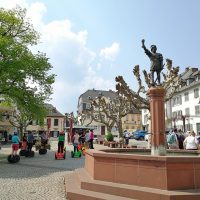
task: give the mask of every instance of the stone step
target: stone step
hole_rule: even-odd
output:
[[[132,198],[140,200],[144,200],[148,199],[155,200],[199,200],[200,198],[200,189],[192,190],[179,190],[173,191],[157,189],[145,187],[123,184],[115,183],[104,181],[95,180],[91,178],[91,177],[84,168],[80,168],[75,170],[76,181],[79,182],[81,189],[97,192],[109,194],[118,196],[118,198],[121,197]]]
[[[65,183],[66,195],[68,200],[135,200],[131,198],[120,197],[113,195],[111,195],[103,193],[97,192],[81,189],[79,182],[78,183],[77,178],[75,172],[73,172],[71,173],[66,175],[65,178]]]

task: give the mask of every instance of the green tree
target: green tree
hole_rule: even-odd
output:
[[[22,137],[22,133],[26,130],[27,126],[29,125],[31,121],[35,120],[40,123],[39,124],[40,126],[44,125],[44,119],[47,115],[48,112],[45,106],[43,105],[39,105],[39,104],[36,106],[34,106],[35,111],[27,112],[27,111],[22,108],[24,107],[19,108],[13,112],[13,114],[9,117],[9,121],[11,125],[12,125],[18,129],[20,133],[21,138]]]
[[[5,8],[0,8],[0,72],[1,76],[0,83],[0,95],[5,98],[10,98],[18,108],[23,108],[24,111],[36,113],[35,112],[38,106],[42,107],[44,101],[49,99],[49,98],[52,93],[52,86],[51,86],[54,82],[55,75],[49,73],[52,67],[48,59],[44,53],[39,52],[35,54],[30,50],[30,47],[37,44],[39,41],[39,35],[34,29],[31,23],[26,18],[26,10],[19,7],[14,8],[16,9],[8,10],[3,9]]]

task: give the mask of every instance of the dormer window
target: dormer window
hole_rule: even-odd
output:
[[[189,78],[187,81],[187,87],[190,83]]]

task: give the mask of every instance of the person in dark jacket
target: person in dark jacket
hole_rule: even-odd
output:
[[[27,147],[28,152],[31,152],[33,146],[33,142],[34,138],[33,134],[30,130],[30,132],[28,132],[27,142],[28,148]]]

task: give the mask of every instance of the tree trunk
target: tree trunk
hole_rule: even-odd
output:
[[[122,137],[123,132],[122,127],[122,122],[121,117],[118,123],[118,127],[119,137]]]
[[[107,127],[107,132],[110,132],[111,134],[112,127],[108,126]]]

